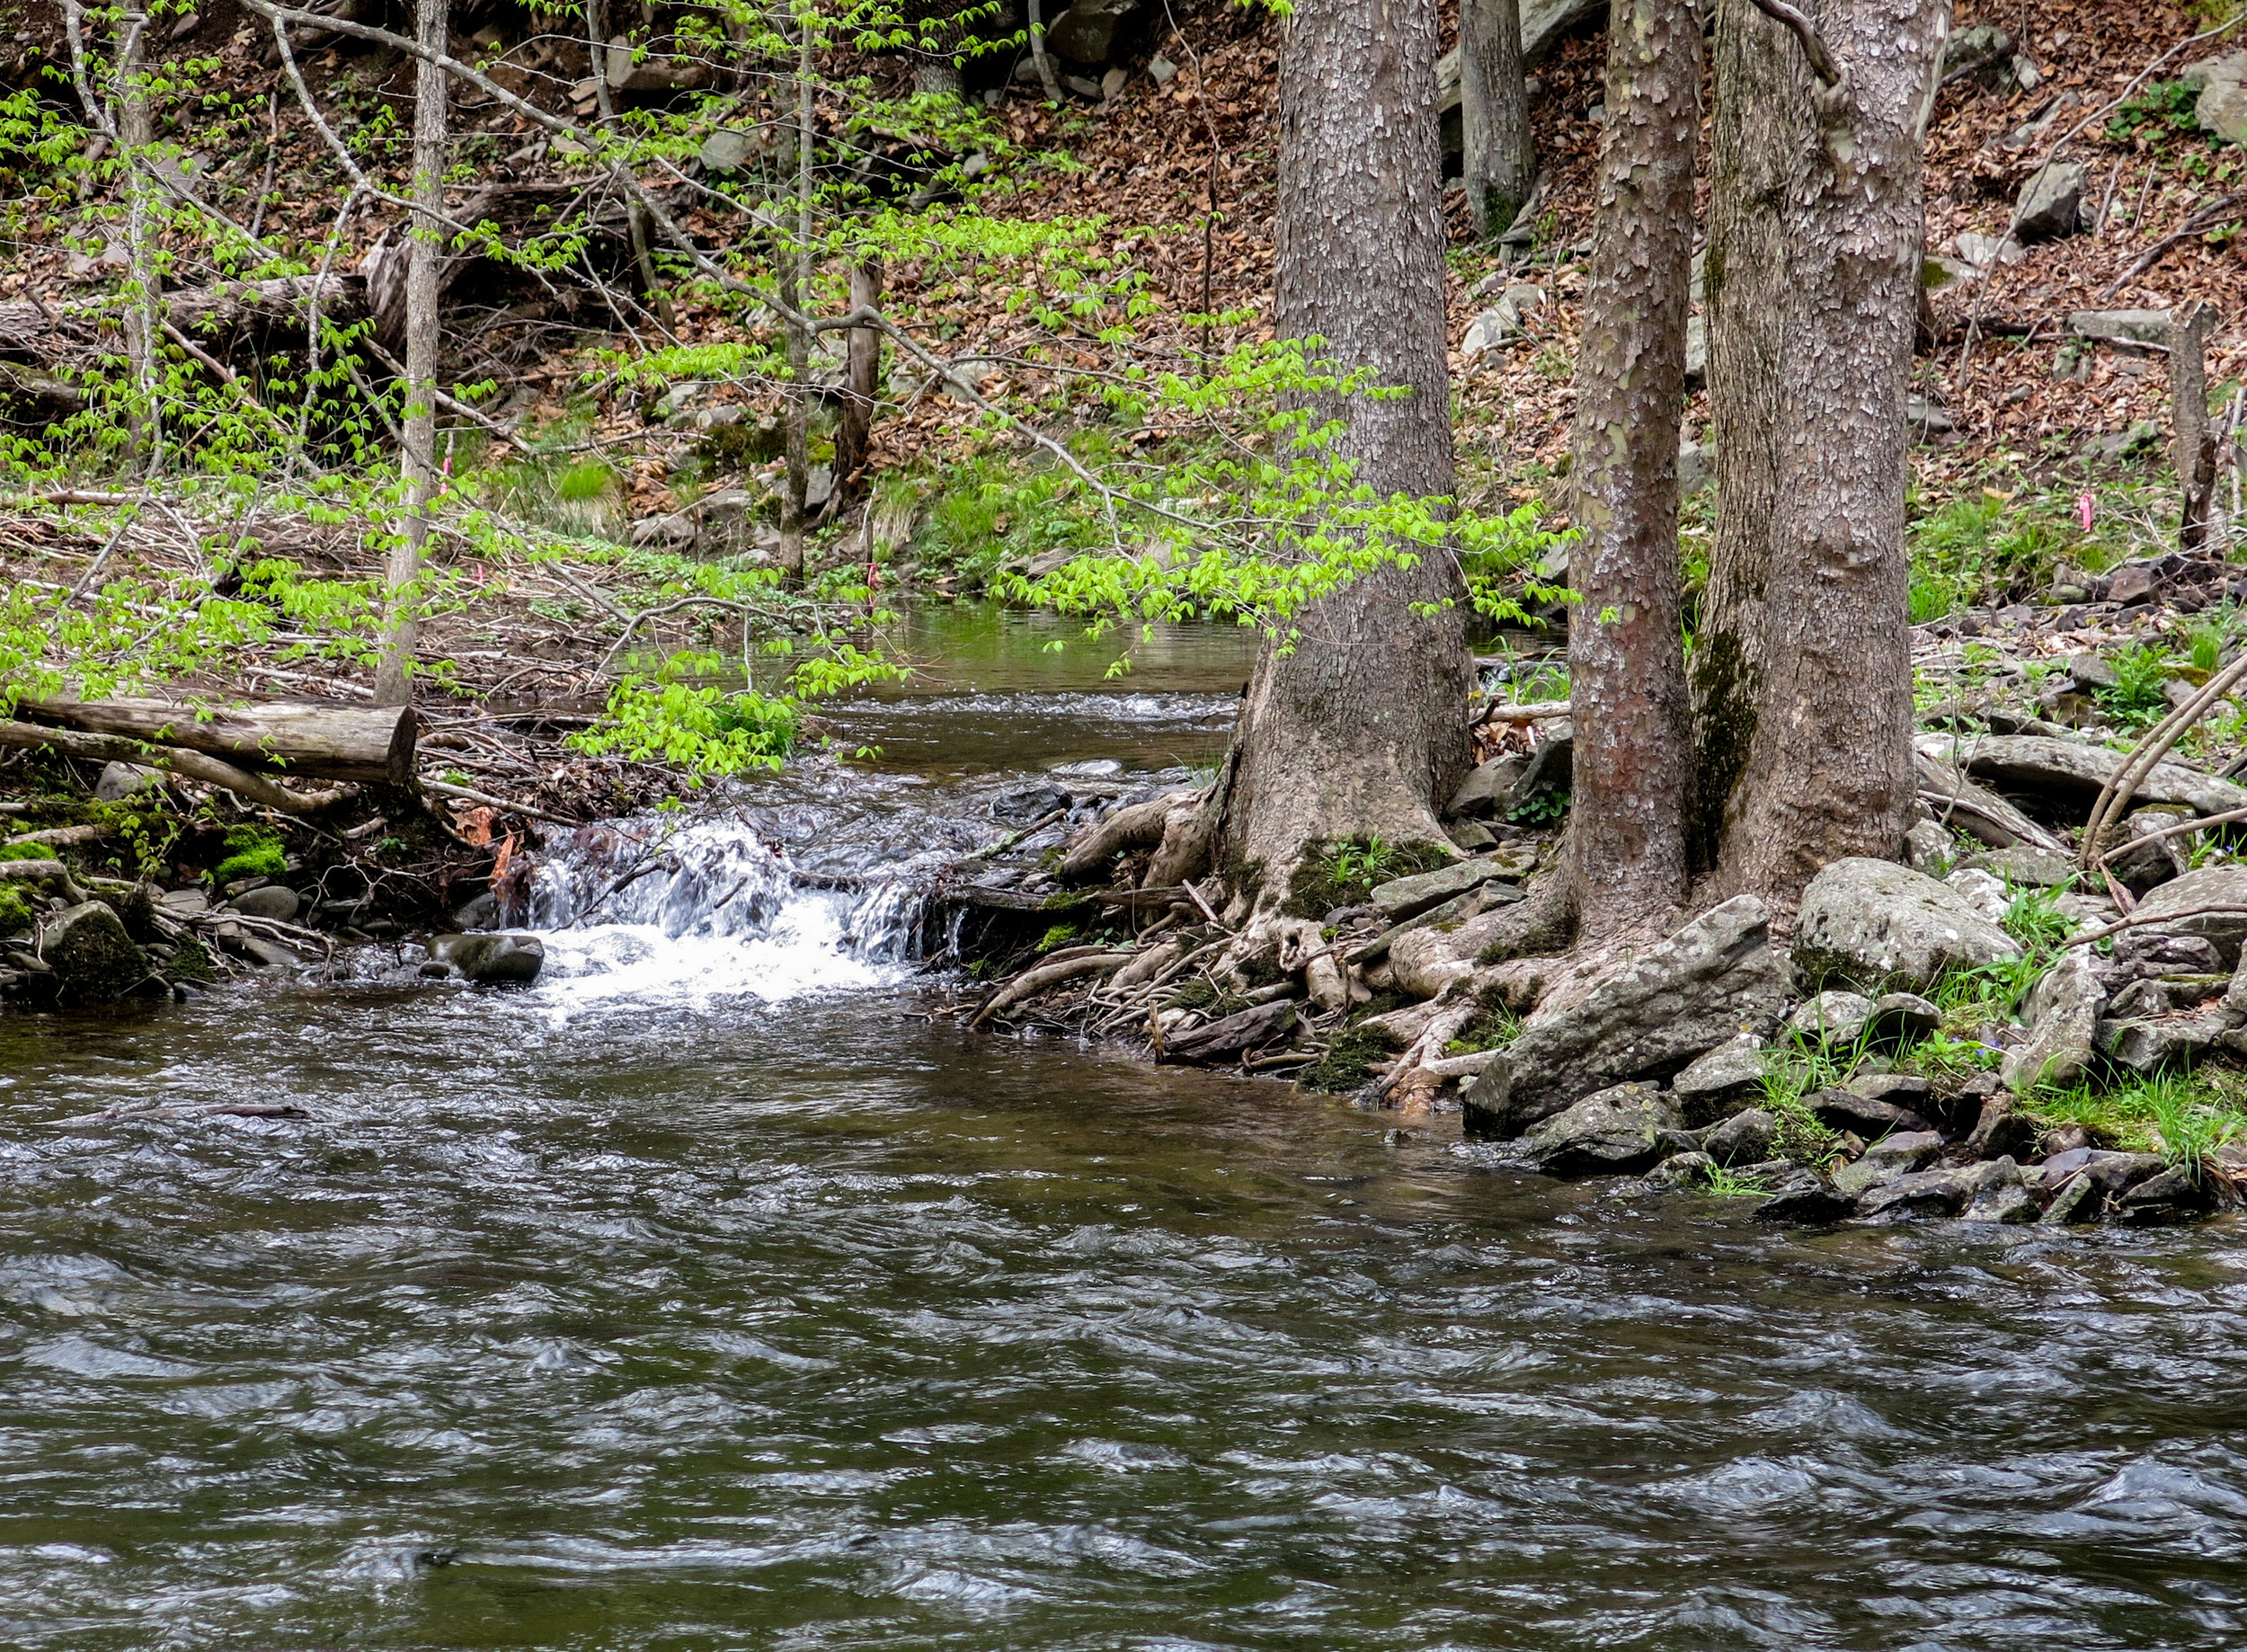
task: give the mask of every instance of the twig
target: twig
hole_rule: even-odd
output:
[[[534,806],[509,800],[470,787],[445,781],[424,777],[421,783],[424,790],[496,808],[507,812],[562,825],[574,827],[584,823]]]
[[[1814,24],[1803,13],[1785,0],[1751,0],[1759,11],[1787,27],[1797,38],[1806,58],[1822,84],[1830,88],[1840,84],[1842,74]]]

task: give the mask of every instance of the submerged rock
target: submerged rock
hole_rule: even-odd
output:
[[[1825,1174],[1808,1166],[1789,1165],[1768,1177],[1771,1195],[1754,1212],[1757,1221],[1816,1225],[1836,1221],[1849,1214],[1854,1201],[1841,1192]]]
[[[545,957],[543,944],[536,936],[518,933],[443,935],[431,943],[431,958],[450,966],[464,979],[480,984],[511,984],[531,981],[539,974]]]
[[[1808,980],[1830,979],[1874,989],[1891,984],[1914,991],[1925,990],[1953,971],[2016,959],[2020,949],[2004,931],[1976,911],[1954,890],[1893,862],[1852,857],[1833,863],[1820,872],[1805,893],[1794,939],[1794,964]]]
[[[1469,1087],[1462,1098],[1470,1132],[1511,1137],[1610,1084],[1674,1072],[1692,1060],[1745,1031],[1767,1032],[1776,1026],[1790,994],[1790,977],[1785,958],[1768,945],[1767,910],[1754,896],[1739,896],[1713,909],[1605,980],[1577,1002],[1551,1015],[1532,1017],[1514,1043]]]

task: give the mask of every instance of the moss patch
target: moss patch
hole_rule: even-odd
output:
[[[1302,1088],[1329,1093],[1348,1094],[1362,1088],[1388,1061],[1405,1048],[1405,1041],[1383,1026],[1363,1025],[1344,1030],[1334,1038],[1325,1054],[1300,1075],[1298,1081]]]
[[[251,825],[243,825],[228,829],[222,843],[222,857],[210,874],[214,883],[221,886],[238,879],[252,877],[279,878],[285,872],[285,855],[280,837],[270,829]]]
[[[1448,865],[1458,857],[1455,852],[1434,843],[1390,844],[1372,836],[1309,847],[1290,879],[1289,893],[1281,909],[1288,916],[1319,918],[1334,909],[1361,902],[1378,884]]]
[[[34,915],[29,903],[18,887],[0,884],[0,936],[11,936],[31,929]]]

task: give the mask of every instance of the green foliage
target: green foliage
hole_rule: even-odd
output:
[[[1050,927],[1035,944],[1035,950],[1041,954],[1052,951],[1070,944],[1079,937],[1079,929],[1074,924],[1060,923]]]
[[[2166,653],[2141,641],[2107,656],[2118,680],[2095,691],[2097,699],[2114,719],[2125,728],[2141,728],[2168,710],[2163,690],[2174,667]]]
[[[2110,142],[2125,143],[2140,135],[2160,141],[2180,138],[2200,138],[2206,136],[2199,129],[2195,111],[2200,90],[2187,81],[2174,80],[2152,82],[2127,99],[2108,123],[2104,133]]]
[[[1775,1046],[1763,1052],[1763,1106],[1780,1124],[1774,1146],[1784,1157],[1806,1163],[1822,1163],[1840,1149],[1840,1137],[1816,1119],[1806,1098],[1819,1090],[1838,1086],[1861,1056],[1861,1049],[1852,1051],[1846,1061],[1837,1061],[1817,1038],[1797,1035],[1790,1045]]]
[[[34,922],[34,913],[20,885],[10,884],[0,884],[0,937],[9,937],[29,930]]]
[[[1912,524],[1909,536],[1911,623],[1923,624],[1967,606],[2025,598],[2049,581],[2058,562],[2070,555],[2090,566],[2102,565],[2104,558],[2067,514],[2066,502],[2056,497],[2037,497],[2018,505],[2003,493],[1988,491],[1951,501]]]
[[[1290,894],[1283,908],[1291,915],[1316,918],[1336,908],[1361,901],[1377,884],[1440,866],[1453,857],[1434,845],[1395,845],[1373,836],[1327,844],[1306,855],[1291,879]]]
[[[267,827],[244,824],[228,829],[222,841],[222,857],[209,875],[214,885],[222,887],[238,879],[255,877],[279,878],[286,872],[284,846],[279,834]]]
[[[2219,1148],[2247,1132],[2247,1104],[2240,1094],[2238,1076],[2203,1070],[2189,1074],[2165,1074],[2130,1080],[2104,1090],[2087,1085],[2038,1091],[2029,1101],[2029,1112],[2047,1125],[2066,1123],[2081,1124],[2100,1144],[2127,1150],[2155,1151],[2200,1175],[2203,1161]]]
[[[1538,791],[1508,812],[1505,818],[1509,823],[1532,827],[1544,826],[1566,818],[1571,805],[1572,795],[1569,789],[1557,786]]]
[[[50,846],[37,844],[0,845],[0,861],[43,861],[57,858],[58,851]]]
[[[1711,1165],[1703,1174],[1706,1190],[1713,1195],[1730,1197],[1754,1197],[1766,1195],[1772,1190],[1763,1179],[1729,1168]]]

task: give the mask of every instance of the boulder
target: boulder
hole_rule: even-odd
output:
[[[226,903],[228,909],[244,915],[284,923],[294,922],[302,908],[302,900],[296,891],[281,884],[269,884],[247,892]]]
[[[1452,815],[1487,818],[1493,813],[1498,802],[1515,784],[1528,768],[1528,759],[1519,755],[1506,755],[1481,764],[1470,771],[1452,799],[1446,813]]]
[[[2074,234],[2078,230],[2087,181],[2086,168],[2078,163],[2055,162],[2042,167],[2022,186],[2014,209],[2012,232],[2023,243],[2055,239]]]
[[[2142,308],[2118,310],[2085,310],[2070,313],[2069,330],[2077,336],[2109,344],[2167,346],[2172,321],[2169,310]],[[2106,682],[2096,686],[2111,686],[2116,679],[2109,667]]]
[[[1830,989],[1818,993],[1798,1008],[1787,1020],[1788,1031],[1800,1038],[1813,1040],[1829,1047],[1853,1044],[1868,1026],[1874,1010],[1874,1000],[1859,993]]]
[[[1812,1093],[1804,1102],[1819,1123],[1836,1132],[1848,1132],[1868,1140],[1878,1140],[1896,1133],[1920,1133],[1932,1131],[1932,1124],[1917,1112],[1888,1101],[1860,1096],[1845,1089],[1830,1088]]]
[[[1732,1115],[1711,1129],[1703,1138],[1702,1150],[1717,1165],[1730,1166],[1759,1163],[1771,1158],[1781,1125],[1776,1116],[1764,1109],[1750,1107]]]
[[[2134,915],[2139,921],[2127,934],[2141,937],[2196,937],[2207,940],[2216,950],[2219,969],[2237,968],[2243,941],[2247,941],[2247,866],[2206,866],[2161,884],[2138,903]]]
[[[2191,1220],[2210,1209],[2214,1201],[2209,1192],[2202,1186],[2195,1170],[2183,1165],[2169,1166],[2129,1187],[2118,1203],[2117,1214],[2125,1224],[2138,1226],[2163,1225]]]
[[[1674,1099],[1651,1084],[1629,1082],[1590,1095],[1537,1124],[1525,1136],[1525,1159],[1536,1169],[1562,1178],[1631,1172],[1652,1167],[1663,1155],[1660,1136],[1682,1124]]]
[[[105,765],[96,783],[94,796],[101,802],[121,802],[147,792],[161,791],[166,783],[164,770],[114,759]]]
[[[2199,934],[2170,934],[2154,928],[2141,928],[2122,931],[2112,942],[2112,963],[2126,967],[2131,974],[2218,973],[2226,966],[2215,943]]]
[[[1949,871],[1957,851],[1956,841],[1948,830],[1932,819],[1916,822],[1905,835],[1905,858],[1913,869],[1928,876],[1940,879]]]
[[[126,996],[151,973],[147,957],[131,940],[115,910],[104,901],[88,901],[49,914],[38,924],[36,953],[53,972],[56,985],[65,996],[84,1000],[104,1001]]]
[[[2105,993],[2094,972],[2088,948],[2067,949],[2024,998],[2019,1012],[2029,1031],[2026,1039],[2007,1050],[2000,1071],[2001,1082],[2016,1095],[2024,1095],[2039,1087],[2066,1088],[2080,1082],[2090,1069]]]
[[[1757,1221],[1806,1224],[1824,1224],[1839,1221],[1850,1212],[1853,1201],[1837,1189],[1831,1179],[1820,1171],[1806,1165],[1790,1165],[1772,1173],[1767,1182],[1772,1194],[1754,1212]]]
[[[2234,1012],[2220,1008],[2198,1012],[2143,1020],[2115,1019],[2101,1022],[2094,1041],[2099,1051],[2117,1067],[2141,1076],[2150,1076],[2166,1070],[2188,1068],[2223,1045],[2224,1036],[2239,1025],[2240,1018]]]
[[[1763,1044],[1754,1034],[1740,1034],[1692,1061],[1672,1081],[1672,1091],[1689,1124],[1696,1126],[1721,1119],[1763,1094],[1765,1061]]]
[[[1119,34],[1139,8],[1139,0],[1076,0],[1045,26],[1047,50],[1079,64],[1104,64],[1114,53]]]
[[[2089,1177],[2079,1174],[2065,1181],[2054,1195],[2038,1220],[2039,1225],[2058,1226],[2096,1221],[2102,1201],[2101,1195]]]
[[[1394,922],[1415,917],[1503,875],[1505,867],[1491,860],[1470,859],[1459,861],[1425,873],[1394,879],[1373,887],[1369,901],[1383,918]]]
[[[2201,88],[2194,110],[2195,121],[2204,129],[2226,141],[2237,144],[2247,143],[2247,52],[2233,52],[2195,65],[2181,77]]]
[[[431,958],[449,966],[466,980],[480,984],[510,984],[531,981],[539,974],[545,957],[543,944],[536,936],[520,933],[484,933],[442,936],[431,943]]]
[[[1512,1044],[1476,1079],[1461,1098],[1471,1133],[1514,1136],[1592,1093],[1625,1080],[1665,1075],[1745,1031],[1767,1033],[1776,1026],[1792,987],[1786,958],[1768,945],[1768,915],[1760,899],[1742,895],[1714,908],[1603,980],[1586,995],[1558,1011],[1532,1017]]]
[[[1986,850],[1968,857],[1961,865],[1989,874],[2011,887],[2067,888],[2074,883],[2078,869],[2070,858],[2026,846],[2020,846],[2003,849]]]
[[[2072,1178],[2082,1177],[2100,1194],[2118,1195],[2165,1168],[2166,1161],[2158,1155],[2083,1147],[2054,1154],[2037,1168],[2042,1187],[2055,1192]]]
[[[2189,869],[2189,835],[2184,834],[2148,840],[2154,832],[2185,824],[2190,816],[2157,810],[2143,810],[2127,817],[2125,827],[2128,841],[2108,857],[2107,865],[2116,879],[2140,897],[2155,887],[2180,876]]]
[[[1949,872],[1941,881],[1987,921],[2001,927],[2014,898],[2003,879],[1994,874],[1976,866],[1961,866]]]
[[[2005,1181],[1976,1194],[1958,1217],[1964,1221],[2013,1225],[2034,1222],[2038,1219],[2042,1206],[2038,1195],[2020,1181]]]
[[[2007,1156],[2021,1156],[2032,1150],[2039,1132],[2034,1120],[2016,1110],[2012,1096],[1994,1095],[1985,1098],[1976,1122],[1963,1144],[1967,1155],[1974,1159],[1991,1159]]]
[[[1648,1173],[1648,1179],[1656,1186],[1682,1190],[1698,1189],[1705,1184],[1716,1162],[1707,1154],[1695,1150],[1674,1154],[1664,1159]]]
[[[2047,735],[1986,735],[1955,741],[1950,737],[1927,737],[1926,744],[1943,740],[1971,777],[2087,811],[2104,786],[2123,766],[2127,754],[2107,747]],[[2134,794],[2136,803],[2189,806],[2202,816],[2247,806],[2247,787],[2169,761],[2155,765]]]
[[[1506,286],[1496,305],[1479,313],[1470,324],[1460,347],[1462,363],[1470,363],[1488,351],[1527,336],[1526,317],[1545,306],[1548,297],[1545,289],[1524,282]]]
[[[1821,871],[1805,892],[1793,944],[1795,967],[1809,981],[1833,980],[1861,988],[1897,987],[1915,992],[1928,989],[1951,972],[2018,958],[2020,950],[2003,930],[1971,909],[1953,890],[1903,866],[1862,857],[1834,861]]]
[[[2008,1156],[1988,1163],[1963,1167],[1940,1168],[1902,1176],[1870,1190],[1858,1200],[1857,1214],[1872,1221],[1895,1221],[1957,1215],[1974,1200],[2007,1186],[2021,1186],[2023,1179],[2016,1161]]]

